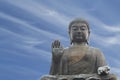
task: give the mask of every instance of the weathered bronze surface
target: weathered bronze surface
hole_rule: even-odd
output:
[[[86,20],[80,19],[76,19],[72,21],[69,26],[69,33],[71,45],[67,48],[63,48],[59,40],[55,40],[52,44],[52,62],[50,71],[50,75],[57,76],[60,78],[60,75],[64,75],[65,78],[65,75],[71,77],[70,75],[75,75],[73,76],[74,78],[76,74],[77,75],[83,74],[87,76],[89,75],[96,74],[91,77],[96,77],[100,79],[95,79],[96,80],[117,80],[116,76],[114,75],[109,74],[109,67],[107,67],[107,64],[104,56],[102,52],[97,48],[92,47],[88,45],[89,37],[90,33],[90,29],[89,25]],[[73,79],[62,79],[65,80],[75,80]],[[85,80],[83,79],[75,79],[78,80]],[[108,79],[103,79],[106,77]],[[89,79],[84,79],[87,80],[91,80]],[[90,79],[93,80],[95,80],[94,79]],[[42,79],[44,80],[44,78]],[[58,77],[57,78],[58,80]]]

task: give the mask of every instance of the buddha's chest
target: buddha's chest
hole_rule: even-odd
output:
[[[68,60],[69,64],[73,64],[78,62],[82,60],[84,60],[84,57],[86,61],[88,58],[89,57],[87,57],[89,53],[88,54],[88,49],[86,48],[75,48],[69,51],[69,53]]]

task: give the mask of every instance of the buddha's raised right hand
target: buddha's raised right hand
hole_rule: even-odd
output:
[[[59,40],[55,40],[54,42],[53,40],[52,47],[52,53],[53,59],[59,59],[60,58],[62,54],[64,49],[63,46],[62,47]]]

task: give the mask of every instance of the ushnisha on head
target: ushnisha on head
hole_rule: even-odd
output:
[[[89,25],[87,21],[81,18],[78,18],[70,22],[69,27],[69,33],[71,44],[77,43],[78,44],[87,43],[88,45],[89,34],[90,36],[90,30]]]

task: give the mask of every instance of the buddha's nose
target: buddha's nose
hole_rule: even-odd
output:
[[[77,32],[78,36],[79,35],[83,34],[81,32]]]

